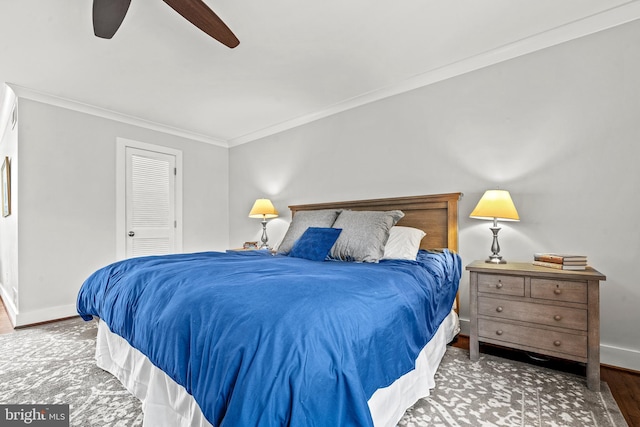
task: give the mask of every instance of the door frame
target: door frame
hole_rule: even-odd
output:
[[[175,219],[177,223],[175,239],[175,247],[177,254],[183,251],[183,206],[182,202],[183,194],[183,167],[182,151],[180,150],[158,145],[117,137],[116,140],[116,189],[115,193],[116,199],[115,203],[116,225],[116,259],[121,260],[126,258],[126,154],[126,148],[128,147],[175,156],[176,161],[175,165],[177,170],[175,177]]]

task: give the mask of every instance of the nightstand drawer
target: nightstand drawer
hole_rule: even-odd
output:
[[[484,319],[478,319],[479,337],[494,341],[503,341],[505,345],[512,344],[534,348],[542,353],[545,350],[553,352],[557,352],[582,358],[587,358],[587,336],[539,329],[530,327],[505,323]]]
[[[587,288],[586,283],[582,282],[555,280],[548,279],[532,278],[531,281],[531,297],[535,298],[571,302],[586,304],[587,302]]]
[[[483,316],[488,316],[559,327],[585,331],[587,330],[587,310],[550,305],[546,305],[521,301],[506,300],[481,296],[478,299],[478,315]]]
[[[517,296],[524,296],[524,278],[515,276],[492,274],[478,274],[478,292],[483,293],[490,293]]]

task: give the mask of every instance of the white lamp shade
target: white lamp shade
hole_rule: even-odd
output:
[[[269,199],[257,199],[254,204],[249,214],[249,217],[254,218],[273,218],[278,217],[278,212],[275,208],[272,203]]]
[[[511,221],[519,221],[519,216],[514,204],[508,191],[504,190],[487,190],[482,197],[470,215],[471,218],[491,220],[496,219]]]

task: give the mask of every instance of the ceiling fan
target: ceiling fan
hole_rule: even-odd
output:
[[[186,19],[210,36],[230,48],[236,47],[240,42],[233,33],[219,17],[201,0],[162,0]],[[131,0],[93,0],[93,20],[94,32],[97,37],[111,39],[120,26],[128,10]]]

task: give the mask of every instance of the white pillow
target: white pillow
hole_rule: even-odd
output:
[[[416,228],[400,226],[393,226],[390,230],[389,238],[386,244],[384,251],[383,259],[392,259],[415,260],[419,249],[421,240],[427,234],[423,231]]]

